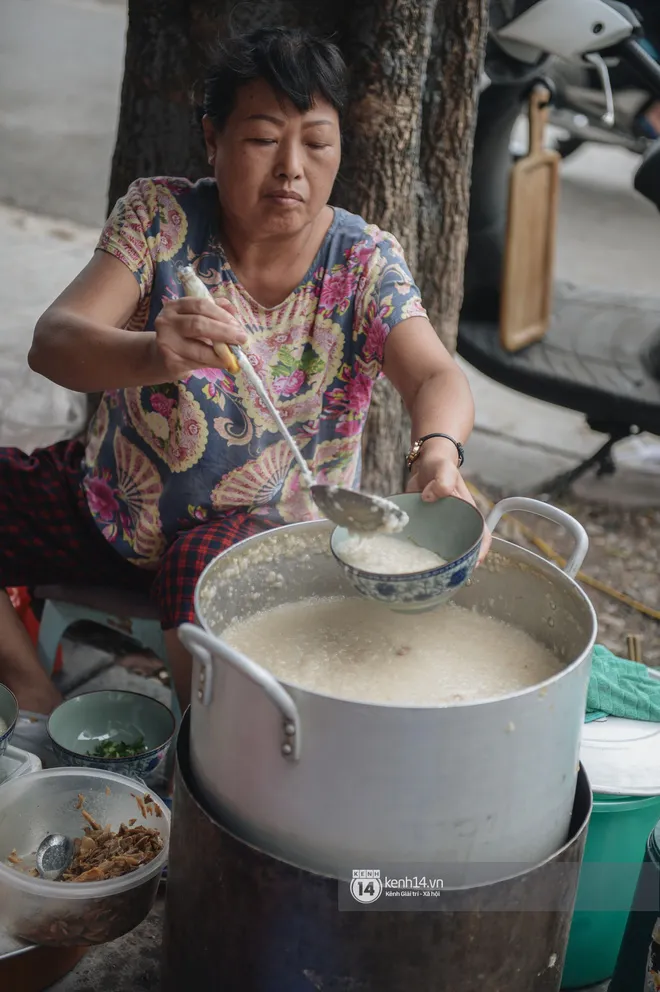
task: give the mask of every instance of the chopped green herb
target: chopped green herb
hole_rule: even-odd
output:
[[[145,743],[142,735],[137,741],[132,744],[128,744],[123,741],[109,740],[99,743],[93,751],[88,751],[88,754],[95,757],[108,758],[125,758],[137,755],[146,752],[148,748]]]

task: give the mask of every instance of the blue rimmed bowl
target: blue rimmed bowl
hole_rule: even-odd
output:
[[[366,598],[379,601],[395,611],[406,612],[422,612],[434,609],[451,599],[469,580],[478,560],[485,526],[484,518],[475,506],[454,496],[446,497],[432,503],[422,501],[420,494],[403,494],[388,498],[407,513],[410,521],[403,531],[394,536],[435,552],[448,563],[434,569],[411,574],[397,575],[377,574],[361,570],[343,561],[341,554],[342,545],[350,536],[345,528],[336,528],[331,535],[331,550],[346,576],[358,593]]]
[[[15,730],[19,712],[19,708],[17,700],[12,691],[5,684],[0,684],[0,757],[4,754]]]
[[[173,712],[160,701],[144,694],[121,690],[99,690],[80,694],[67,700],[54,710],[47,723],[47,731],[55,754],[62,765],[94,768],[142,779],[154,772],[165,758],[175,733],[176,721]],[[92,752],[103,742],[110,740],[132,745],[138,742],[142,737],[146,750],[135,755],[116,757],[95,756]]]

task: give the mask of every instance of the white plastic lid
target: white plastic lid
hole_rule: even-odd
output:
[[[23,941],[18,940],[13,937],[0,925],[0,965],[2,965],[4,960],[10,958],[17,956],[27,951],[32,949],[34,945],[29,944]]]
[[[660,795],[660,723],[649,722],[611,717],[584,724],[582,735],[580,758],[590,782],[593,792],[613,795],[644,796]]]
[[[38,771],[42,769],[42,763],[38,756],[27,751],[8,745],[4,755],[0,756],[0,786],[13,779],[29,773]]]

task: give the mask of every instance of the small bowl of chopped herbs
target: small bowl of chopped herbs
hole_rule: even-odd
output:
[[[158,700],[140,693],[120,690],[99,690],[80,694],[65,701],[53,711],[46,725],[54,753],[62,765],[97,768],[142,779],[152,774],[165,758],[176,729],[175,717],[171,710]]]

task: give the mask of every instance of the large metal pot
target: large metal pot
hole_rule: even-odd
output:
[[[217,558],[201,573],[196,592],[196,613],[202,628],[186,624],[180,637],[194,655],[190,750],[192,771],[209,809],[232,833],[272,855],[306,869],[342,879],[355,869],[373,863],[414,867],[418,865],[441,865],[445,884],[475,883],[509,877],[512,865],[537,865],[565,843],[575,795],[581,733],[596,624],[594,609],[574,579],[588,548],[587,534],[573,518],[544,503],[518,498],[500,502],[486,522],[493,531],[504,513],[524,509],[563,524],[575,539],[575,549],[565,571],[522,548],[495,537],[490,555],[455,601],[513,623],[558,652],[567,666],[544,684],[491,701],[427,707],[403,707],[347,702],[282,683],[222,641],[222,631],[233,618],[312,596],[354,595],[329,551],[330,524],[325,521],[297,524],[248,539]]]

